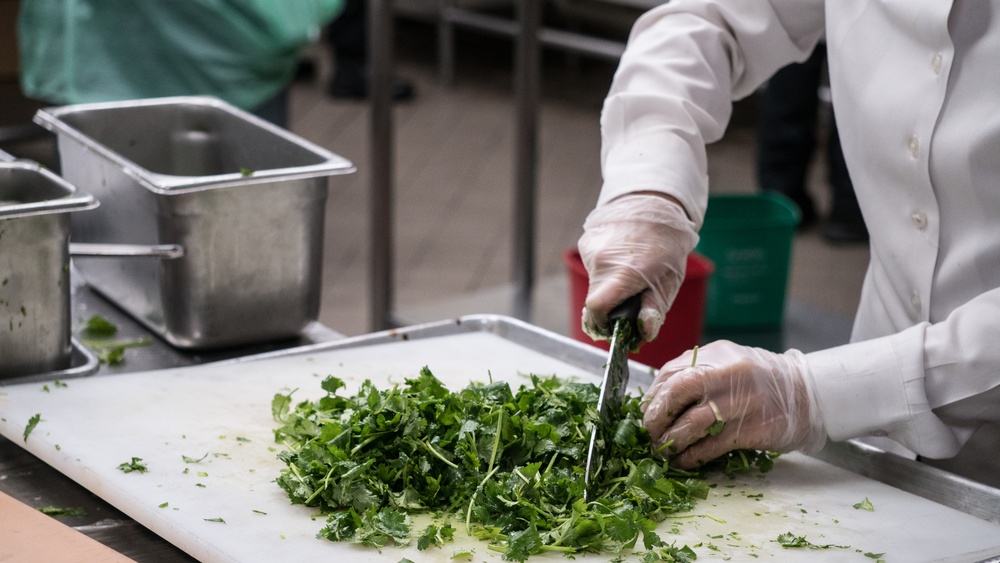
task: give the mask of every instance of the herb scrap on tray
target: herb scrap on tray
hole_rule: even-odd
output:
[[[338,395],[345,383],[332,375],[321,382],[327,396],[293,406],[289,394],[276,394],[271,411],[279,425],[274,438],[287,449],[277,455],[287,466],[276,480],[294,503],[316,508],[328,518],[318,537],[382,548],[390,543],[402,547],[418,536],[418,550],[444,546],[458,528],[488,543],[488,549],[501,552],[505,560],[522,561],[541,552],[622,554],[636,549],[663,560],[690,561],[697,557],[691,549],[668,544],[654,529],[671,514],[692,510],[698,500],[707,498],[709,485],[701,478],[706,470],[732,472],[771,469],[773,454],[743,450],[718,459],[700,473],[676,469],[652,453],[650,437],[641,423],[640,399],[628,396],[623,403],[624,416],[613,432],[594,502],[584,502],[583,475],[590,429],[598,416],[596,408],[599,390],[595,385],[532,375],[530,383],[513,392],[507,382],[472,384],[456,393],[449,390],[425,367],[418,377],[385,390],[365,381],[353,397]],[[430,513],[436,522],[422,532],[414,529],[410,514]]]

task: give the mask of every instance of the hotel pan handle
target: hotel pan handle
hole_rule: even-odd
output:
[[[117,258],[140,257],[149,257],[163,259],[174,259],[182,257],[184,253],[183,247],[179,245],[147,245],[125,244],[77,243],[70,243],[69,248],[71,256],[85,258],[103,258],[113,257]],[[18,161],[16,157],[0,149],[0,162],[13,162]]]
[[[109,258],[148,257],[164,259],[175,259],[184,256],[183,246],[170,244],[158,245],[118,244],[90,243],[69,243],[71,256],[81,258]]]

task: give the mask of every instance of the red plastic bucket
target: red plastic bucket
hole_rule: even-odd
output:
[[[643,345],[637,353],[630,354],[631,359],[658,368],[668,361],[699,344],[703,326],[708,280],[714,269],[713,263],[705,257],[693,252],[688,258],[685,279],[671,308],[668,312],[657,339]],[[609,350],[608,341],[594,341],[582,331],[581,316],[589,285],[589,277],[576,248],[564,252],[564,260],[570,277],[570,336],[576,340]]]

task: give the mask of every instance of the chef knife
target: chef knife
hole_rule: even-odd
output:
[[[609,323],[612,327],[609,353],[601,386],[598,402],[598,418],[593,427],[590,440],[584,478],[585,491],[584,496],[585,500],[592,498],[605,455],[610,446],[614,431],[622,414],[622,404],[629,378],[628,353],[641,339],[638,324],[638,315],[641,305],[640,295],[634,295],[613,309],[609,315]]]

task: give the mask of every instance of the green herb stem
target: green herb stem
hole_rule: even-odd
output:
[[[459,469],[459,466],[443,457],[443,455],[435,449],[435,448],[425,441],[420,441],[420,443],[428,449],[430,453],[439,459],[447,465],[455,469]]]

